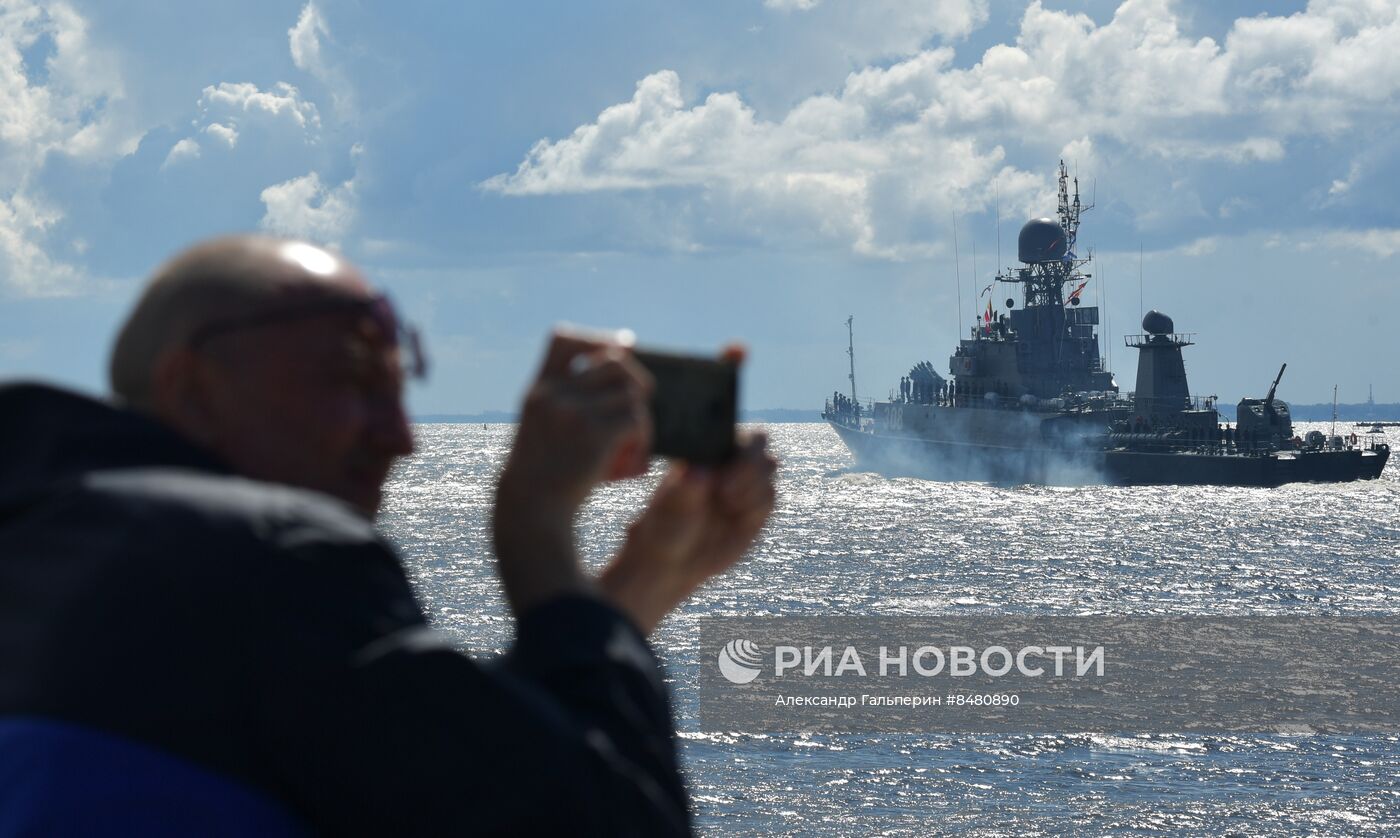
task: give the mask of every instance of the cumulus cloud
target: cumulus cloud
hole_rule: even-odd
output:
[[[197,103],[199,114],[193,123],[198,134],[208,138],[212,150],[230,152],[238,148],[240,137],[247,131],[254,137],[253,154],[265,153],[268,148],[278,148],[284,151],[300,148],[312,153],[322,142],[321,119],[315,103],[307,100],[295,86],[281,81],[265,90],[252,83],[223,82],[205,87]],[[190,164],[202,157],[204,148],[196,137],[184,137],[173,145],[160,167],[163,172],[177,166]]]
[[[337,246],[354,221],[356,210],[355,183],[353,179],[331,189],[323,184],[319,175],[313,171],[305,175],[268,187],[260,194],[266,210],[260,224],[261,228],[274,233],[306,239],[331,246]]]
[[[280,81],[265,89],[251,82],[223,82],[205,87],[198,102],[200,130],[219,140],[227,148],[234,149],[245,131],[257,126],[273,130],[297,130],[308,144],[321,142],[325,128],[320,109],[298,86],[286,81]],[[315,2],[308,2],[288,32],[290,53],[295,66],[326,86],[334,102],[338,119],[331,119],[332,129],[346,127],[346,121],[350,116],[345,107],[351,97],[351,88],[327,56],[323,44],[330,32],[325,15]]]
[[[537,142],[514,172],[488,179],[483,187],[512,196],[684,187],[682,200],[727,208],[713,215],[720,227],[737,217],[769,240],[816,235],[873,255],[896,256],[927,251],[955,207],[973,211],[986,207],[994,189],[1012,211],[1044,205],[1049,182],[1006,163],[1006,147],[1017,146],[1043,170],[1056,153],[1087,153],[1151,165],[1247,165],[1285,160],[1290,142],[1302,137],[1331,138],[1355,119],[1393,119],[1400,110],[1400,12],[1394,4],[1348,0],[1319,0],[1295,15],[1237,20],[1222,45],[1211,38],[1188,38],[1170,0],[1126,0],[1103,26],[1084,15],[1048,10],[1037,0],[1026,8],[1015,43],[991,46],[972,67],[956,67],[951,47],[926,48],[903,60],[850,73],[840,91],[808,98],[777,119],[763,120],[735,93],[713,93],[698,103],[686,103],[677,74],[664,70],[641,79],[631,100],[609,107],[565,138]]]
[[[241,120],[249,118],[266,118],[285,121],[307,131],[312,137],[320,128],[320,116],[315,104],[304,99],[296,87],[286,82],[277,82],[270,90],[261,90],[256,84],[224,82],[204,88],[198,105],[206,119],[220,119],[235,130]]]
[[[261,222],[262,228],[272,232],[308,239],[336,247],[355,222],[357,214],[356,175],[334,187],[326,186],[317,172],[313,170],[306,175],[267,187],[260,195],[266,210]],[[329,59],[322,43],[331,39],[331,31],[325,16],[315,0],[308,0],[294,25],[288,30],[289,48],[295,66],[322,83],[330,94],[336,115],[346,125],[354,123],[354,90],[338,65]],[[358,159],[363,153],[363,147],[357,143],[350,148],[350,156],[358,170]]]
[[[1377,106],[1393,106],[1400,89],[1400,7],[1393,3],[1361,0],[1314,0],[1305,11],[1286,17],[1243,18],[1237,21],[1226,41],[1234,91],[1240,99],[1254,98],[1256,108],[1282,130],[1334,134],[1344,131]]]
[[[66,216],[65,205],[45,194],[51,159],[62,156],[94,172],[91,182],[99,183],[118,159],[135,153],[144,135],[137,106],[129,101],[117,52],[93,40],[87,20],[66,0],[0,0],[0,292],[28,295],[79,293],[90,283],[78,263],[88,247]],[[239,166],[270,173],[260,183],[283,179],[289,173],[339,164],[328,146],[347,148],[354,125],[344,119],[343,103],[351,91],[336,70],[327,22],[318,4],[307,3],[289,34],[293,61],[313,86],[324,84],[337,105],[337,118],[327,130],[319,107],[295,85],[285,81],[266,86],[243,81],[215,83],[202,89],[191,134],[177,140],[158,161],[160,170],[201,165],[217,152],[241,153]],[[334,241],[349,225],[355,210],[354,176],[341,184],[322,185],[319,176],[276,182],[265,190],[265,226]]]
[[[238,149],[241,138],[246,134],[252,137],[251,150],[254,154],[266,153],[269,148],[279,148],[284,155],[299,148],[311,154],[324,143],[320,113],[315,103],[306,99],[298,88],[288,82],[278,82],[266,90],[247,82],[222,82],[204,88],[197,103],[198,115],[193,124],[198,134],[208,138],[210,149],[230,152]],[[161,166],[162,170],[201,158],[204,148],[196,137],[186,137],[176,143]]]
[[[679,77],[672,71],[661,71],[641,80],[631,101],[603,110],[596,122],[577,128],[570,138],[554,143],[539,141],[514,175],[494,177],[487,185],[511,194],[541,194],[700,183],[741,161],[737,156],[771,138],[773,126],[758,124],[752,111],[733,93],[711,95],[703,104],[688,110],[681,95]]]
[[[204,127],[203,131],[218,140],[228,148],[232,149],[236,147],[239,135],[236,126],[232,124],[212,123]]]
[[[298,137],[312,167],[309,173],[268,185],[259,192],[265,210],[259,226],[270,232],[309,239],[336,246],[353,224],[357,213],[356,175],[336,185],[325,182],[318,168],[325,165],[334,143],[356,128],[347,104],[351,90],[325,52],[325,41],[331,36],[328,21],[316,2],[307,2],[288,34],[290,54],[296,67],[325,85],[336,105],[334,118],[323,124],[320,108],[298,87],[283,80],[266,89],[247,82],[225,82],[205,87],[199,101],[201,132],[231,151],[263,153],[270,147],[289,149],[288,138]],[[349,155],[357,170],[362,148],[354,143]]]
[[[65,2],[44,3],[9,0],[0,16],[0,114],[0,142],[6,146],[6,154],[21,153],[34,160],[56,151],[87,159],[115,158],[133,153],[143,133],[132,126],[129,115],[119,106],[126,96],[119,66],[113,54],[90,41],[87,21]],[[46,79],[39,83],[40,68],[26,66],[24,51],[43,45],[51,49],[42,69]]]
[[[17,193],[6,199],[0,199],[0,263],[5,269],[5,278],[10,289],[24,296],[54,296],[74,293],[79,290],[83,280],[82,272],[74,266],[52,258],[43,246],[50,230],[62,217],[61,213],[42,205],[23,193]]]
[[[787,11],[806,11],[816,7],[821,0],[763,0],[766,7]]]
[[[59,153],[85,162],[104,163],[133,153],[143,134],[125,105],[126,95],[119,64],[112,53],[90,39],[86,20],[67,3],[9,0],[0,6],[0,286],[27,296],[71,292],[81,283],[82,271],[47,254],[48,238],[63,219],[63,212],[46,200],[37,182],[48,159]],[[26,55],[46,55],[40,67],[26,64]]]
[[[184,138],[175,143],[167,155],[161,167],[163,170],[184,161],[200,158],[201,148],[197,141],[191,138]]]
[[[514,174],[493,177],[484,186],[514,196],[667,186],[698,187],[707,190],[713,218],[727,231],[802,229],[847,242],[861,252],[896,257],[904,247],[919,247],[915,218],[949,219],[954,206],[989,199],[994,183],[1010,201],[1023,197],[1040,182],[1035,178],[1002,166],[1001,148],[981,148],[966,139],[910,130],[898,121],[880,126],[880,116],[830,97],[817,97],[798,107],[780,123],[762,121],[733,93],[713,94],[696,107],[686,108],[675,72],[663,71],[641,80],[631,101],[605,110],[596,122],[581,127],[563,141],[538,143]]]

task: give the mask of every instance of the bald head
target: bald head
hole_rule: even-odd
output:
[[[164,356],[187,345],[192,337],[207,327],[230,320],[275,313],[279,308],[303,303],[317,295],[363,297],[370,295],[368,284],[350,263],[316,246],[304,242],[259,236],[236,236],[199,243],[173,258],[155,273],[119,333],[111,357],[109,371],[113,393],[137,408],[150,408],[154,376]]]
[[[218,456],[231,470],[246,477],[316,490],[342,499],[371,517],[376,513],[393,460],[412,451],[412,439],[402,402],[403,370],[396,318],[353,266],[336,255],[308,243],[261,237],[232,237],[202,243],[178,255],[155,274],[119,334],[111,359],[112,387],[117,396]]]

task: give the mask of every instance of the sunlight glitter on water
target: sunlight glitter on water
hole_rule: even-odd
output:
[[[822,424],[787,424],[768,428],[782,462],[779,508],[749,560],[707,587],[662,626],[654,643],[668,664],[684,759],[703,833],[863,835],[1109,833],[1237,833],[1379,834],[1400,821],[1400,741],[1393,737],[1317,737],[870,736],[808,737],[702,733],[694,728],[699,626],[711,615],[1100,614],[1351,614],[1400,612],[1400,480],[1392,464],[1380,480],[1328,485],[1301,484],[1272,489],[1216,487],[1009,487],[885,477],[856,470],[840,439]],[[510,425],[418,425],[418,453],[395,470],[383,520],[436,624],[474,654],[496,652],[508,645],[512,628],[492,567],[487,521],[493,481],[514,432]],[[587,560],[596,566],[606,561],[661,471],[599,490],[581,517],[580,543]]]

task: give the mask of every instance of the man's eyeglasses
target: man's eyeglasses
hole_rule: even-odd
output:
[[[428,361],[417,329],[399,319],[387,295],[378,295],[367,299],[344,298],[322,299],[285,307],[269,312],[217,320],[206,324],[192,334],[186,344],[192,349],[199,349],[201,345],[214,338],[233,332],[324,315],[347,313],[368,318],[384,338],[397,349],[404,376],[410,379],[424,379],[428,371]]]

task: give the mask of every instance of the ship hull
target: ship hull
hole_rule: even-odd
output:
[[[951,481],[970,480],[1007,484],[1087,485],[1094,484],[1129,485],[1171,484],[1188,485],[1229,485],[1271,487],[1293,482],[1342,482],[1379,477],[1388,459],[1389,449],[1303,452],[1277,452],[1265,455],[1135,451],[1122,449],[1097,450],[1089,448],[1019,447],[980,443],[967,443],[859,429],[829,419],[829,423],[862,467],[890,474]]]

